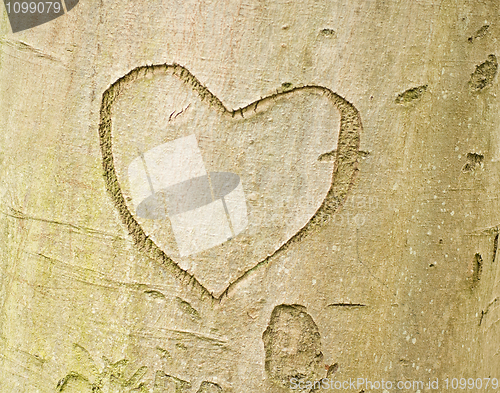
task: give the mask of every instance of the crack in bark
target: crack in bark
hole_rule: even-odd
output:
[[[366,304],[358,303],[331,303],[333,304],[329,304],[328,307],[345,307],[349,308],[362,307],[367,307],[367,305]]]
[[[126,240],[119,236],[95,229],[77,225],[70,223],[54,220],[47,219],[39,217],[35,217],[27,215],[20,211],[10,207],[10,212],[0,212],[2,214],[8,217],[14,218],[20,220],[28,220],[41,222],[56,225],[62,226],[67,228],[71,231],[75,231],[87,235],[96,235],[101,236],[113,239]]]

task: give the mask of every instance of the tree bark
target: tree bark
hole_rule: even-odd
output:
[[[494,391],[500,377],[500,266],[498,261],[500,152],[497,44],[500,3],[459,0],[399,1],[169,1],[102,2],[87,0],[47,23],[14,33],[3,8],[0,45],[0,392],[306,392],[322,390],[314,382],[354,392],[398,389],[418,391],[454,391],[461,378],[483,391]]]

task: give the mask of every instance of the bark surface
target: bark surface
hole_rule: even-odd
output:
[[[288,393],[324,377],[332,381],[358,380],[439,382],[439,391],[451,391],[452,378],[500,378],[500,265],[497,259],[499,230],[500,129],[497,40],[500,35],[500,3],[459,0],[223,1],[179,0],[134,2],[82,0],[60,17],[33,28],[13,33],[3,5],[0,26],[0,392]],[[208,176],[215,172],[238,174],[244,194],[248,225],[226,242],[187,256],[182,254],[173,219],[151,220],[137,214],[129,164],[155,147],[195,134]],[[356,385],[350,392],[370,391],[370,386]],[[175,165],[164,172],[176,174]]]

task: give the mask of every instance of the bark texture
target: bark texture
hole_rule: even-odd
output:
[[[12,34],[4,7],[0,24],[0,392],[200,393],[291,392],[291,381],[366,379],[373,381],[439,381],[439,391],[446,391],[445,378],[471,378],[500,378],[500,265],[497,259],[499,231],[500,129],[497,40],[500,35],[500,3],[462,0],[221,1],[181,0],[148,1],[81,1],[68,13],[42,25]],[[154,147],[195,134],[207,172],[237,173],[244,191],[248,223],[245,230],[224,243],[186,257],[178,250],[174,225],[168,220],[149,220],[137,215],[129,163]],[[349,392],[371,391],[362,384]]]

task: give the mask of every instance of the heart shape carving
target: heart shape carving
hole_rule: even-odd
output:
[[[344,202],[356,175],[362,125],[359,112],[351,103],[325,87],[312,85],[284,89],[236,110],[230,110],[185,68],[175,63],[138,67],[112,84],[103,94],[100,115],[99,133],[106,187],[126,227],[139,249],[200,289],[206,296],[220,300],[231,288],[253,271],[325,225]]]

